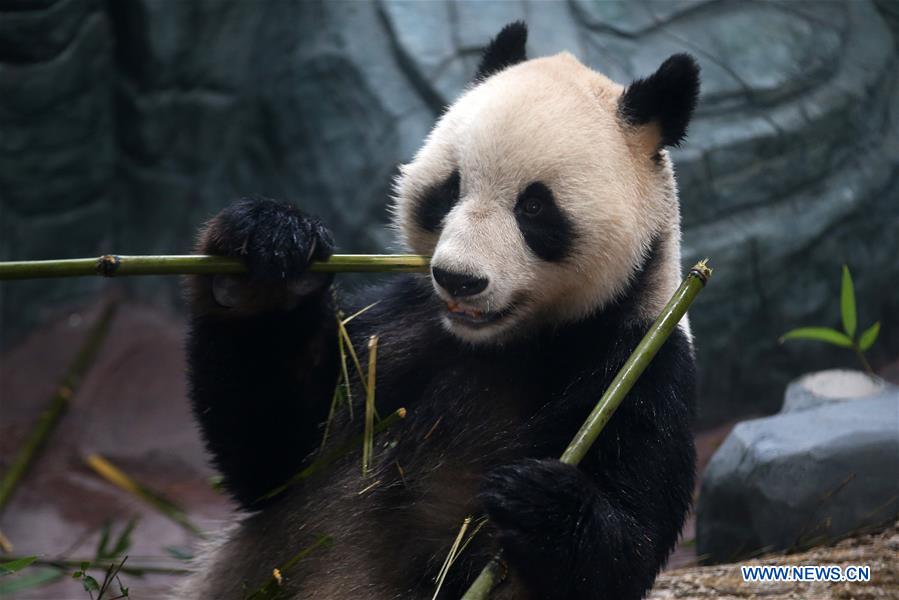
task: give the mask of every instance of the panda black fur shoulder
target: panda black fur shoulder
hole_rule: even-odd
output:
[[[672,335],[578,468],[556,460],[680,280],[680,217],[673,170],[665,148],[682,141],[698,95],[698,65],[687,55],[673,55],[652,75],[623,88],[566,54],[526,61],[524,24],[508,25],[487,48],[475,83],[445,112],[412,162],[401,169],[396,188],[394,222],[409,251],[433,256],[431,275],[393,276],[387,284],[350,297],[334,293],[331,275],[306,273],[308,262],[329,257],[334,246],[326,226],[290,205],[266,199],[242,200],[215,216],[200,234],[199,252],[244,258],[249,277],[194,277],[189,285],[193,313],[188,345],[192,407],[225,485],[247,514],[221,536],[177,594],[177,598],[243,598],[271,579],[273,571],[323,535],[332,540],[281,573],[283,598],[431,598],[437,574],[465,516],[487,514],[490,520],[451,568],[440,598],[458,598],[500,544],[509,572],[494,598],[641,599],[675,545],[690,504],[694,480],[694,451],[689,422],[694,384],[693,352],[686,324]],[[335,308],[348,314],[377,301],[347,326],[363,365],[369,336],[378,335],[377,408],[382,416],[405,406],[407,418],[378,436],[372,475],[361,477],[359,453],[348,454],[323,472],[266,501],[259,499],[315,459],[339,370]],[[327,444],[334,447],[361,433],[362,390],[355,386],[355,421],[344,412]]]

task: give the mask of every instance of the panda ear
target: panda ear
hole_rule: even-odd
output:
[[[637,126],[655,124],[658,134],[656,151],[666,146],[677,146],[685,138],[688,125],[694,111],[699,95],[700,81],[699,77],[700,69],[694,58],[687,54],[675,54],[666,60],[655,73],[646,78],[637,80],[627,87],[619,101],[619,113],[626,123]]]
[[[492,75],[508,67],[526,60],[527,25],[522,21],[516,21],[505,26],[489,44],[484,51],[476,76],[474,81],[482,81]]]

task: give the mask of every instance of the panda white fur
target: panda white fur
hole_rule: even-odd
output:
[[[223,534],[175,595],[180,598],[246,598],[281,569],[283,598],[431,598],[435,578],[465,516],[487,514],[490,520],[451,568],[440,598],[457,598],[500,545],[509,574],[494,598],[597,598],[623,600],[643,598],[673,548],[689,507],[694,479],[694,452],[689,423],[694,381],[693,353],[686,326],[674,333],[578,468],[555,460],[680,281],[680,218],[673,170],[665,149],[683,138],[698,95],[698,67],[688,55],[671,56],[654,75],[623,88],[565,54],[526,61],[524,24],[508,25],[487,48],[474,84],[446,111],[412,162],[402,168],[396,188],[395,225],[409,251],[433,256],[431,275],[394,276],[388,283],[351,296],[333,291],[330,275],[305,273],[309,260],[328,258],[334,245],[325,226],[290,205],[266,199],[245,199],[219,213],[200,234],[199,252],[243,257],[251,272],[247,278],[195,276],[189,285],[193,316],[188,343],[192,403],[208,447],[228,489],[247,514]],[[378,436],[372,475],[361,477],[359,452],[351,452],[319,474],[268,500],[261,498],[315,459],[339,370],[335,308],[347,314],[378,302],[347,326],[364,365],[368,337],[378,335],[377,408],[382,417],[405,406],[407,418]],[[360,434],[362,390],[355,381],[355,421],[343,410],[327,443],[333,448]],[[331,540],[286,570],[283,565],[321,536]]]

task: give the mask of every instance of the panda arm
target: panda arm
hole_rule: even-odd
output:
[[[187,280],[191,311],[187,347],[189,389],[193,410],[215,465],[223,475],[225,487],[245,509],[259,508],[257,500],[299,470],[304,459],[321,443],[320,425],[326,418],[337,375],[336,321],[330,279],[300,272],[287,272],[283,282],[265,271],[305,267],[306,261],[319,257],[309,250],[310,236],[322,236],[306,216],[290,206],[266,200],[251,200],[238,203],[219,214],[201,234],[198,251],[205,253],[242,256],[250,267],[251,277],[221,280],[210,276],[195,276]],[[290,265],[278,264],[278,256],[290,259]]]
[[[589,590],[605,590],[596,597],[641,598],[647,593],[675,545],[692,501],[695,463],[695,454],[687,410],[682,406],[664,406],[668,402],[679,404],[672,390],[644,390],[627,400],[643,401],[638,395],[658,394],[655,408],[653,416],[635,411],[620,415],[621,421],[609,430],[607,442],[587,459],[582,470],[593,485],[589,494],[591,506],[581,531],[573,538],[577,548],[575,569],[579,576],[575,578],[577,597],[591,598]]]
[[[693,488],[695,455],[690,424],[689,404],[693,391],[693,367],[691,353],[682,340],[678,340],[660,354],[625,400],[584,461],[577,468],[554,460],[530,460],[503,467],[489,473],[483,496],[490,518],[496,525],[513,570],[542,598],[610,598],[634,600],[644,597],[674,546],[690,506]],[[585,406],[596,401],[595,385],[585,385],[568,400]]]

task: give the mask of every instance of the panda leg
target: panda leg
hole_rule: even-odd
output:
[[[241,257],[248,266],[248,277],[195,276],[188,279],[191,316],[187,344],[189,387],[193,410],[214,463],[224,477],[224,486],[245,509],[260,508],[260,498],[299,470],[305,457],[320,444],[320,424],[325,420],[337,376],[336,324],[329,275],[305,273],[310,261],[330,257],[333,245],[328,231],[318,222],[289,205],[263,199],[240,201],[217,215],[200,234],[199,253]]]

